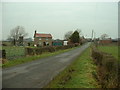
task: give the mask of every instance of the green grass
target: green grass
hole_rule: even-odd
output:
[[[103,46],[105,45],[101,46],[103,45],[99,46],[98,45],[98,49],[101,51],[111,54],[118,60],[118,47],[119,46],[115,45]]]
[[[92,75],[92,72],[96,73],[96,65],[94,64],[92,58],[91,60],[90,52],[90,48],[89,48],[81,54],[73,63],[64,70],[49,83],[46,87],[47,88],[96,88],[100,87],[95,79]],[[71,76],[71,79],[67,81],[66,82],[61,84],[61,82],[65,81],[65,77],[69,77],[67,76]],[[69,71],[69,70],[74,70],[71,74]]]
[[[25,47],[11,46],[4,46],[1,48],[6,50],[6,58],[12,60],[10,59],[15,59],[15,57],[18,57],[26,55],[25,54]]]
[[[73,48],[72,48],[64,50],[60,50],[52,53],[48,52],[44,53],[40,55],[36,55],[32,56],[23,57],[16,59],[12,60],[8,60],[5,64],[2,65],[3,67],[4,68],[13,66],[24,63],[29,62],[35,60],[36,60],[47,57],[56,55],[62,53],[75,49],[77,47]]]

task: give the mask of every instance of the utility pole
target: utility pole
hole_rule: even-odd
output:
[[[96,37],[96,33],[94,31],[94,40]]]
[[[94,42],[96,42],[96,33],[94,31]]]
[[[91,42],[93,38],[93,29],[92,31]]]

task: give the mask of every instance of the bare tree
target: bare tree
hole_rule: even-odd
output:
[[[102,34],[100,38],[103,40],[107,38],[109,36],[106,34]]]
[[[73,31],[69,31],[65,34],[64,39],[68,40],[71,36],[73,33]]]
[[[24,27],[20,26],[18,26],[14,28],[10,31],[10,34],[9,39],[12,39],[14,43],[15,46],[16,42],[16,40],[17,42],[20,37],[24,37],[28,35],[25,31]]]

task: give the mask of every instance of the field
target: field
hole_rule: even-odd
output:
[[[104,46],[100,45],[102,46],[98,46],[98,49],[101,51],[111,54],[118,60],[118,46],[116,45],[107,45],[109,46],[102,45]]]
[[[4,46],[1,48],[6,50],[6,58],[9,60],[15,59],[19,57],[25,56],[25,47],[21,47],[13,46]]]
[[[92,59],[91,58],[90,52],[90,48],[89,48],[81,54],[74,62],[63,71],[50,82],[46,87],[49,88],[98,88],[100,87],[95,79],[92,74],[92,73],[96,73],[96,65],[94,64]]]

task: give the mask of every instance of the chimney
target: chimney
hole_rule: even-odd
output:
[[[36,33],[37,31],[35,29],[34,37],[35,39]]]

